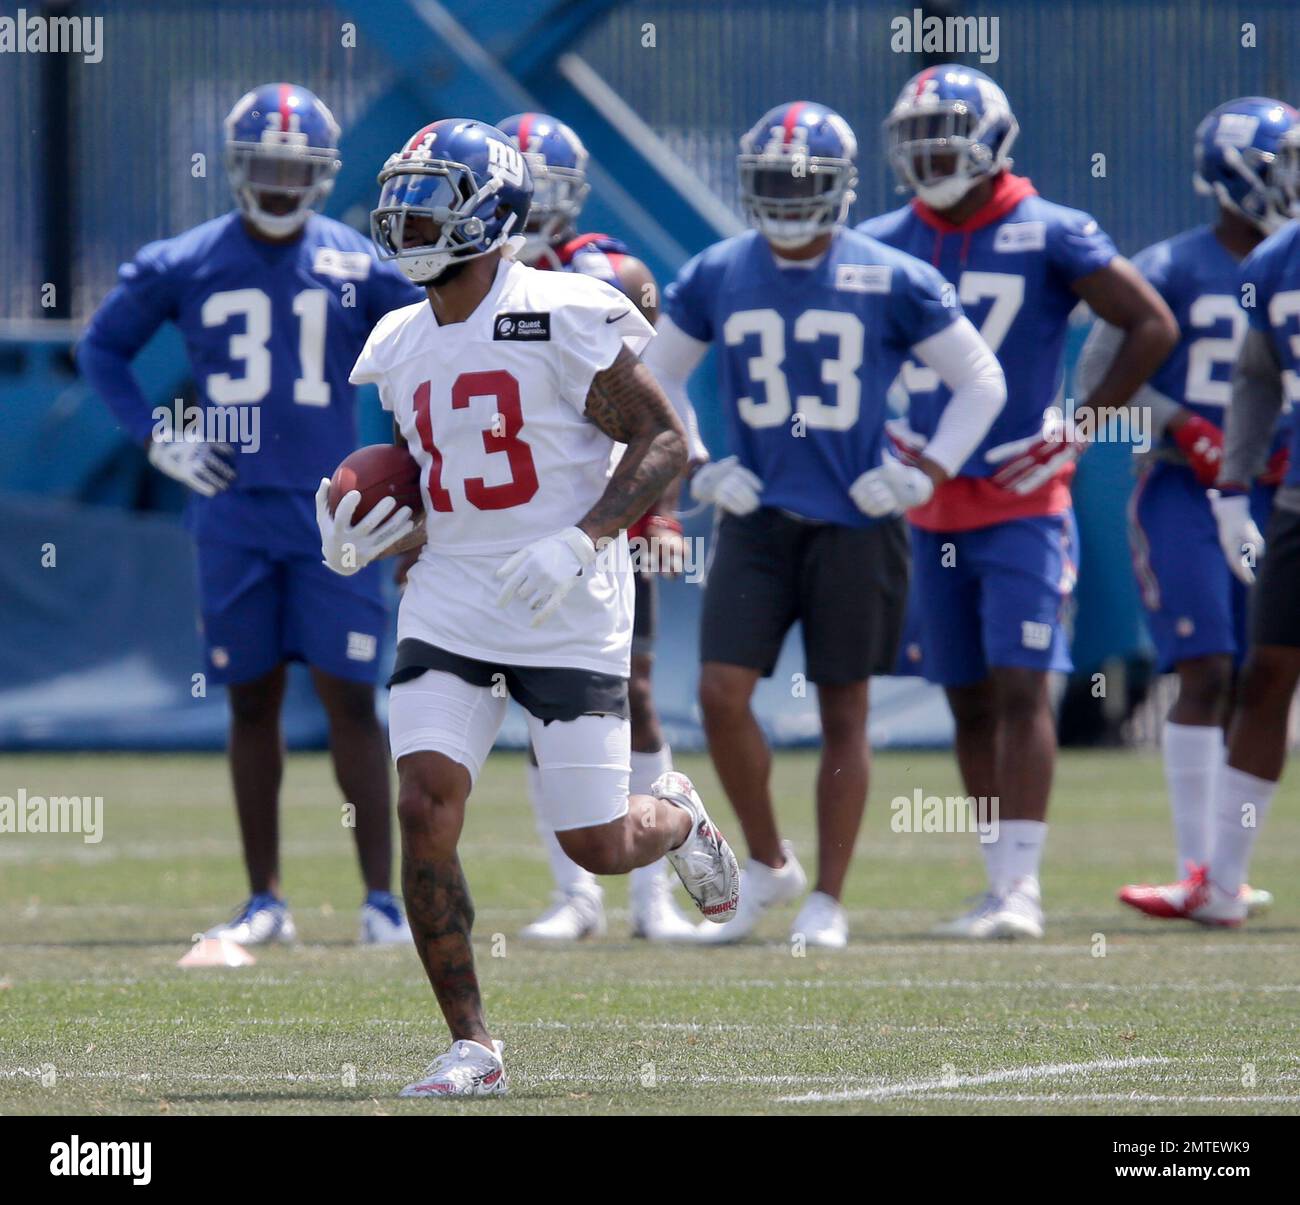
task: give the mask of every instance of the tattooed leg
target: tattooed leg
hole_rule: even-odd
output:
[[[491,1040],[485,1022],[470,940],[475,911],[456,850],[470,786],[466,768],[439,753],[423,752],[402,757],[398,763],[399,785],[398,809],[402,849],[402,885],[408,920],[424,967],[454,1040],[469,1039],[491,1047]]]

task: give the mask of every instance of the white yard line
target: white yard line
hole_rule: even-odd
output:
[[[1088,1076],[1095,1073],[1121,1071],[1134,1068],[1169,1064],[1170,1060],[1164,1057],[1144,1056],[1125,1059],[1106,1058],[1087,1062],[1046,1064],[993,1071],[971,1075],[957,1075],[939,1078],[905,1080],[872,1088],[829,1092],[814,1090],[802,1095],[779,1097],[778,1103],[810,1103],[882,1099],[992,1084],[1032,1082],[1036,1080],[1065,1077]]]

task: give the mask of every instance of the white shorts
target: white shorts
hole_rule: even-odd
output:
[[[616,821],[627,813],[630,771],[630,723],[617,716],[585,715],[571,721],[544,722],[526,712],[529,732],[541,775],[540,819],[555,831],[593,827]],[[474,685],[444,670],[427,670],[415,679],[392,686],[389,701],[390,748],[394,762],[411,753],[433,750],[464,766],[475,783],[503,722],[509,700],[504,692]]]

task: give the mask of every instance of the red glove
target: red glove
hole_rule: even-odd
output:
[[[1207,488],[1214,486],[1217,479],[1223,456],[1223,434],[1220,428],[1208,420],[1192,414],[1172,434],[1176,444],[1185,454],[1199,484]]]
[[[1276,449],[1270,457],[1264,471],[1258,478],[1260,484],[1271,486],[1280,485],[1285,478],[1290,465],[1290,446],[1284,445]]]
[[[885,423],[885,433],[891,445],[892,454],[901,462],[917,468],[927,443],[927,438],[913,431],[905,419],[891,419]]]
[[[1051,481],[1082,455],[1085,445],[1074,439],[1072,429],[1063,428],[1040,434],[996,446],[984,454],[988,463],[1002,466],[989,478],[996,484],[1018,495],[1031,494]]]

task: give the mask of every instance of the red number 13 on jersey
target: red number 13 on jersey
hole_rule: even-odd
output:
[[[482,430],[483,447],[487,453],[505,453],[511,469],[511,480],[490,486],[480,477],[463,479],[463,487],[467,501],[480,510],[500,510],[526,504],[538,491],[538,480],[530,445],[519,437],[523,419],[518,381],[508,372],[498,370],[461,374],[451,387],[452,410],[468,409],[472,397],[493,397],[497,405],[492,427]],[[417,429],[422,445],[432,461],[427,488],[432,510],[448,513],[453,509],[451,495],[442,484],[443,456],[433,441],[430,411],[431,382],[425,381],[417,388],[413,398]]]

